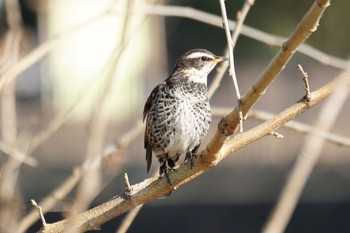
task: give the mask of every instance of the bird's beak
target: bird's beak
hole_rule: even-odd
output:
[[[225,57],[220,57],[218,56],[214,58],[216,59],[212,60],[216,63],[218,63],[224,61],[228,61],[229,59]]]

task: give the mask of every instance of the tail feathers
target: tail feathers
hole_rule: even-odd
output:
[[[152,161],[152,149],[150,145],[147,145],[146,149],[146,153],[147,169],[147,173],[149,172],[151,167]]]

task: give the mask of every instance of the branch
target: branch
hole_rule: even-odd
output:
[[[334,144],[350,148],[350,138],[337,134],[329,132],[321,131],[321,130],[307,124],[302,123],[297,121],[291,121],[286,124],[283,127],[294,131],[298,133],[303,133],[305,134],[313,132],[317,132],[318,136],[321,137]],[[253,119],[266,121],[276,116],[276,115],[265,111],[259,110],[251,110],[249,114],[248,119]],[[225,115],[230,112],[231,109],[227,108],[222,108],[214,107],[216,108],[212,108],[212,113],[213,117],[221,117]]]
[[[307,136],[304,145],[297,158],[296,162],[291,171],[288,179],[281,193],[270,219],[267,223],[262,232],[267,233],[275,233],[284,232],[299,200],[306,183],[310,175],[322,152],[325,138],[319,136],[317,130],[311,132],[311,134]],[[334,92],[334,93],[323,106],[315,123],[314,128],[328,133],[333,126],[349,94],[350,89],[348,85],[339,85],[339,86]]]
[[[229,68],[230,66],[229,72],[233,80],[233,84],[234,84],[237,102],[237,106],[239,110],[240,128],[240,132],[243,132],[243,115],[241,109],[241,95],[239,89],[235,71],[233,51],[239,35],[242,29],[243,23],[250,8],[254,4],[254,0],[247,0],[244,5],[241,14],[236,14],[239,15],[236,26],[231,38],[228,22],[225,4],[224,0],[220,0],[221,9],[227,41],[228,46],[227,48],[227,52],[229,56]],[[219,73],[221,74],[214,78],[217,79],[215,83],[220,83],[221,78],[223,77],[223,73]],[[223,66],[222,64],[221,69],[227,70],[227,65]],[[211,97],[212,92],[209,96]]]
[[[31,199],[31,202],[33,206],[37,209],[38,214],[39,214],[42,225],[42,229],[45,229],[46,225],[46,221],[44,215],[42,211],[42,208],[38,205],[34,199]]]
[[[241,99],[241,109],[243,113],[244,118],[248,112],[262,95],[265,93],[267,88],[283,69],[295,52],[298,46],[304,42],[316,29],[319,24],[320,19],[325,10],[329,5],[329,0],[321,0],[319,1],[315,1],[311,8],[306,14],[290,37],[282,46],[282,47],[270,63],[265,69],[248,93]],[[234,109],[231,113],[222,119],[219,125],[219,130],[220,134],[216,134],[213,141],[208,146],[210,150],[217,151],[222,144],[223,141],[221,137],[225,136],[227,137],[236,131],[237,127],[239,124],[239,113],[238,109]]]
[[[143,125],[141,120],[136,123],[134,127],[124,134],[124,135],[117,143],[117,148],[113,148],[112,151],[104,151],[102,159],[101,156],[96,156],[94,163],[102,163],[104,168],[104,172],[111,173],[108,165],[113,167],[113,171],[119,170],[124,162],[122,159],[119,159],[120,150],[129,146],[131,142],[143,132]],[[70,176],[59,186],[46,197],[43,200],[40,205],[44,213],[45,213],[51,209],[56,205],[57,201],[61,200],[68,195],[76,185],[86,171],[83,164],[73,170],[72,176]],[[19,232],[24,232],[39,218],[35,211],[32,210],[28,215],[24,217],[20,224]],[[107,182],[111,179],[109,176],[107,180],[105,177],[104,181]]]
[[[54,36],[43,43],[26,56],[21,59],[16,65],[5,73],[0,81],[0,93],[4,87],[15,80],[17,76],[23,72],[28,68],[40,60],[51,51],[59,45],[66,39],[73,34],[94,22],[101,19],[110,13],[110,8],[97,15]],[[188,7],[176,6],[155,5],[143,4],[139,4],[137,8],[131,9],[130,13],[141,13],[145,14],[188,18],[221,28],[222,24],[221,17],[216,15]],[[329,55],[310,46],[303,43],[298,49],[299,52],[320,62],[337,68],[346,69],[348,65],[347,61],[343,59]],[[288,38],[273,35],[251,27],[244,25],[243,26],[241,34],[269,45],[279,46]],[[235,22],[229,20],[229,26],[232,31],[235,27]],[[113,12],[117,14],[123,14],[122,9],[112,9]]]
[[[170,172],[172,186],[169,186],[166,180],[155,177],[146,180],[138,184],[131,186],[131,191],[128,196],[124,194],[117,196],[111,200],[85,212],[72,217],[52,224],[48,224],[45,230],[40,232],[62,232],[66,231],[68,227],[80,231],[85,231],[95,229],[104,223],[115,217],[120,215],[142,204],[165,195],[200,175],[218,163],[229,154],[257,140],[262,137],[270,134],[290,120],[296,117],[311,107],[317,104],[329,96],[334,90],[337,85],[350,82],[348,73],[323,86],[320,90],[311,93],[313,98],[307,104],[302,100],[284,111],[271,120],[246,132],[236,136],[232,140],[228,140],[228,136],[236,129],[239,121],[237,109],[224,118],[218,130],[205,150],[202,151],[195,161],[196,165],[191,170],[190,166],[182,164],[177,168],[176,172]],[[316,1],[298,26],[293,34],[263,73],[250,92],[243,97],[242,106],[243,113],[246,114],[261,95],[265,92],[267,88],[280,72],[294,53],[297,47],[313,32],[329,2],[325,0],[318,2]]]
[[[65,31],[54,36],[40,45],[27,55],[18,61],[16,65],[3,74],[0,80],[0,94],[5,87],[11,83],[24,71],[40,60],[51,51],[59,45],[64,42],[64,40],[78,31],[90,25],[100,19],[106,15],[106,11],[103,12],[83,22],[72,27]]]
[[[128,198],[124,193],[100,205],[74,217],[51,224],[47,224],[45,229],[40,232],[63,232],[67,230],[67,227],[75,229],[82,232],[94,229],[106,222],[142,204],[163,196],[195,178],[214,166],[228,155],[269,134],[285,124],[287,122],[295,118],[310,108],[321,102],[332,94],[339,85],[350,85],[350,72],[341,75],[318,90],[311,93],[312,99],[306,104],[303,99],[298,102],[279,114],[274,118],[250,130],[235,136],[232,140],[226,141],[217,152],[210,151],[208,147],[201,152],[201,156],[197,156],[194,162],[196,164],[192,169],[186,164],[180,164],[175,172],[170,172],[172,183],[172,187],[167,183],[166,179],[158,179],[158,177],[154,177],[132,186]],[[213,160],[208,160],[208,158],[216,158]]]
[[[192,19],[203,23],[222,28],[222,17],[202,11],[190,7],[176,6],[157,5],[143,4],[139,4],[129,13],[143,14],[147,14],[164,16],[171,17],[171,16]],[[345,69],[348,67],[348,63],[346,60],[329,55],[323,52],[316,49],[309,45],[303,44],[298,48],[298,52],[299,52],[320,62],[324,64],[330,65],[341,69]],[[269,45],[279,46],[285,42],[287,38],[270,34],[252,27],[246,26],[248,25],[243,25],[242,29],[241,34],[253,39]],[[232,31],[236,26],[236,22],[229,20],[229,26]],[[112,12],[119,14],[125,13],[118,9],[113,9]],[[320,1],[320,5],[322,6],[324,1]]]

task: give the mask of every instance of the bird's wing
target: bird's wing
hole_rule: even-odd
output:
[[[152,105],[153,102],[155,97],[159,91],[160,89],[164,88],[166,84],[165,85],[165,81],[164,83],[158,84],[152,91],[145,104],[143,114],[143,120],[144,122],[146,118],[150,109],[151,109]]]
[[[152,91],[145,104],[143,114],[143,122],[148,116],[149,111],[151,108],[155,97],[161,88],[163,88],[165,84],[163,83],[158,85],[152,90]],[[148,142],[147,129],[148,131],[148,124],[146,120],[146,126],[144,136],[144,147],[146,150],[147,171],[148,173],[149,171],[151,166],[152,160],[152,149]]]

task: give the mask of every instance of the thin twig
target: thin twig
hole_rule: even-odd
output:
[[[75,200],[71,207],[70,212],[71,216],[72,216],[86,209],[100,188],[101,184],[101,170],[99,169],[102,163],[97,163],[98,169],[91,169],[96,165],[95,161],[95,157],[100,155],[103,149],[104,139],[109,120],[108,114],[112,101],[110,97],[113,85],[118,79],[114,75],[119,63],[120,58],[123,50],[114,50],[118,52],[114,54],[113,63],[113,68],[107,76],[104,85],[101,96],[97,100],[91,123],[91,127],[87,145],[87,149],[85,161],[85,167],[86,171],[79,186]],[[125,48],[126,43],[126,35],[129,24],[129,14],[125,14],[123,20],[123,25],[121,29],[121,34],[120,41],[115,45]],[[130,0],[128,0],[126,8],[130,8]]]
[[[243,114],[241,108],[241,97],[239,89],[235,70],[233,50],[236,44],[239,35],[242,29],[243,23],[251,6],[254,4],[254,0],[249,0],[245,1],[245,3],[241,12],[239,15],[236,25],[234,32],[233,30],[232,38],[230,34],[230,33],[225,4],[224,0],[220,0],[220,5],[222,14],[227,41],[228,47],[229,60],[230,68],[230,72],[229,72],[232,77],[235,89],[236,96],[238,105],[240,124],[239,122],[240,128],[240,132],[243,132]],[[219,77],[223,77],[224,76],[220,74],[217,78]]]
[[[180,164],[176,171],[170,173],[173,186],[169,186],[166,179],[158,179],[158,176],[146,180],[138,184],[132,185],[132,198],[125,198],[124,193],[104,203],[74,217],[75,228],[80,231],[85,231],[90,230],[92,226],[96,227],[134,208],[139,205],[150,201],[160,197],[179,187],[202,174],[217,164],[230,154],[267,135],[272,131],[277,129],[282,126],[287,122],[295,118],[312,107],[321,102],[332,94],[339,85],[350,85],[350,73],[344,73],[332,81],[312,93],[313,98],[308,105],[301,101],[293,105],[282,112],[272,119],[252,129],[237,135],[232,140],[226,140],[219,152],[214,155],[210,154],[212,151],[206,149],[200,152],[200,156],[196,158],[196,166],[192,168],[184,164]],[[71,219],[67,219],[52,224],[48,224],[47,228],[41,233],[54,231],[63,232],[67,229],[67,223],[71,222]],[[215,158],[215,160],[209,161],[205,158]]]
[[[129,196],[129,194],[130,194],[132,190],[129,182],[128,174],[126,173],[124,173],[124,182],[126,191],[126,195]]]
[[[41,201],[41,206],[43,213],[45,213],[56,205],[56,203],[66,197],[76,185],[80,179],[84,170],[80,167],[80,168],[73,169],[73,173],[60,185],[55,188],[50,194]],[[29,227],[36,222],[39,216],[37,214],[35,210],[31,210],[30,213],[25,216],[22,220],[19,225],[19,232],[26,232]]]
[[[9,158],[2,164],[0,172],[0,227],[0,232],[16,232],[18,227],[18,218],[19,206],[15,204],[19,201],[16,197],[16,190],[20,167],[25,159],[25,153],[15,154],[14,151],[18,148],[22,149],[19,145],[19,140],[17,140],[17,128],[16,97],[15,84],[13,83],[1,93],[0,114],[1,131],[3,143],[9,148]],[[0,60],[0,82],[4,77],[4,73],[16,66],[20,57],[21,47],[21,42],[23,38],[22,22],[20,5],[18,0],[7,0],[3,2],[6,13],[6,22],[9,29],[5,33],[3,46],[0,50],[1,51]],[[19,156],[22,156],[18,159],[14,159]]]
[[[257,81],[252,86],[250,90],[241,98],[242,102],[242,109],[244,118],[248,112],[262,95],[266,92],[267,88],[269,87],[273,80],[275,80],[289,60],[295,53],[297,47],[305,41],[312,33],[316,31],[320,18],[329,4],[329,0],[319,0],[314,2],[309,11],[305,15],[293,32],[288,40],[283,44],[281,48],[269,64],[262,73]],[[240,121],[238,109],[234,109],[231,113],[223,118],[219,124],[219,130],[221,135],[226,135],[228,137],[237,130]],[[208,145],[209,149],[216,151],[216,148],[220,148],[220,146],[223,142],[218,140],[220,135],[214,135],[215,139],[213,144]]]
[[[82,165],[74,169],[72,175],[67,178],[64,182],[53,191],[40,203],[44,213],[48,211],[54,207],[57,202],[67,196],[76,185],[86,171]],[[143,124],[141,120],[139,120],[136,125],[123,135],[116,143],[116,145],[121,145],[123,146],[118,146],[110,151],[105,151],[102,158],[103,159],[102,163],[109,163],[110,158],[116,156],[121,149],[128,147],[133,140],[137,137],[142,134],[144,129]],[[20,232],[24,232],[37,220],[38,216],[35,211],[31,211],[28,215],[23,218],[20,224]],[[113,163],[113,167],[114,171],[118,171],[124,160],[120,160],[120,163],[116,165],[117,164]],[[114,177],[109,177],[108,179],[104,178],[104,184],[101,186],[104,186]],[[94,163],[101,163],[101,156],[97,156]],[[97,167],[96,165],[92,167]]]
[[[121,224],[117,230],[116,233],[123,233],[127,232],[127,231],[135,219],[139,212],[143,206],[142,204],[134,208],[130,211],[128,213],[123,220]]]
[[[317,131],[310,133],[306,139],[303,147],[301,150],[296,162],[291,171],[288,179],[282,191],[271,216],[264,228],[262,232],[265,233],[279,233],[284,232],[299,200],[306,183],[318,160],[322,152],[325,139],[318,135]],[[314,127],[326,132],[328,132],[336,121],[337,117],[341,110],[349,94],[350,90],[349,85],[339,85],[338,87],[323,106]]]
[[[273,131],[269,134],[274,136],[278,139],[284,138],[284,136],[276,131]]]
[[[233,31],[232,39],[233,47],[234,48],[238,38],[242,31],[243,27],[243,23],[250,9],[254,4],[255,0],[246,0],[244,3],[242,10],[237,15],[236,27],[235,28]]]
[[[222,28],[222,16],[219,16],[195,9],[190,7],[180,6],[155,5],[147,4],[138,4],[138,6],[132,9],[130,13],[158,15],[162,16],[171,17],[171,16],[176,17],[187,18],[195,20],[211,25]],[[297,51],[322,63],[339,68],[344,69],[348,68],[348,62],[346,60],[329,55],[310,46],[311,45],[303,44],[299,46]],[[248,26],[244,24],[242,28],[241,34],[253,39],[261,42],[265,44],[270,45],[279,46],[285,42],[289,38],[274,35],[265,32]],[[229,26],[232,31],[236,27],[236,23],[229,19]],[[122,14],[126,12],[124,12],[118,8],[114,8],[112,11],[117,14]]]
[[[35,167],[38,165],[38,161],[34,158],[29,156],[27,153],[23,152],[19,149],[12,146],[9,146],[4,143],[1,140],[0,142],[0,150],[4,152],[6,154],[10,156],[20,162],[26,164],[30,166]]]
[[[109,9],[89,19],[62,32],[57,34],[36,48],[30,53],[19,61],[16,66],[9,70],[4,75],[5,79],[0,81],[0,93],[5,86],[14,81],[17,76],[34,64],[40,60],[51,51],[59,45],[68,37],[94,22],[108,16],[109,10],[110,10],[117,14],[125,13],[119,9]],[[216,15],[215,15],[189,7],[177,6],[138,4],[138,8],[133,8],[130,13],[140,13],[154,15],[160,15],[170,17],[179,17],[188,18],[221,28],[222,24],[221,17]],[[298,49],[299,52],[320,62],[337,68],[346,69],[348,65],[347,61],[343,59],[329,55],[315,48],[305,44],[302,44]],[[269,45],[279,46],[288,38],[273,35],[251,27],[244,25],[243,26],[241,34]],[[229,21],[230,29],[234,29],[236,25],[234,21]]]
[[[328,141],[337,145],[338,145],[346,147],[350,147],[350,138],[337,134],[329,132],[325,132],[315,128],[309,125],[293,120],[284,125],[283,127],[294,131],[298,133],[303,133],[305,134],[313,132],[317,132],[318,136],[324,138]],[[275,117],[277,115],[264,111],[255,109],[250,111],[248,118],[266,121],[271,119]],[[231,110],[230,108],[223,108],[213,107],[212,109],[212,113],[213,117],[222,117],[228,114]]]
[[[234,43],[232,40],[228,24],[228,22],[225,4],[225,0],[220,0],[220,5],[224,24],[225,32],[227,40],[229,59],[229,65],[230,63],[229,70],[230,76],[232,77],[235,89],[236,96],[238,109],[239,110],[240,128],[240,132],[243,132],[243,115],[241,109],[241,101],[240,103],[241,96],[240,94],[237,80],[236,75],[234,63],[233,49]],[[235,37],[238,38],[238,37],[239,36]]]
[[[105,157],[102,162],[104,164],[108,164],[107,168],[112,164],[114,165],[119,165],[113,167],[113,173],[110,168],[108,169],[104,169],[104,178],[102,186],[107,185],[110,181],[116,174],[121,164],[116,164],[115,156],[118,156],[118,149],[121,148],[127,147],[130,142],[137,136],[141,133],[143,129],[143,125],[141,121],[139,121],[134,128],[133,128],[128,132],[116,143],[118,148],[111,152],[105,153],[108,157]],[[91,82],[81,93],[80,97],[77,98],[77,102],[73,103],[66,111],[55,118],[49,125],[49,126],[35,137],[33,139],[31,150],[35,149],[39,145],[49,137],[59,128],[64,124],[81,100],[83,100],[86,93],[92,85],[90,84],[96,84],[95,82]],[[61,199],[66,196],[69,192],[75,185],[86,171],[84,166],[76,169],[72,176],[67,179],[54,193],[59,193],[61,194],[59,198],[56,198],[56,195],[50,195],[46,200],[47,205],[45,209],[47,210],[51,209],[56,201]],[[32,212],[21,222],[21,232],[25,231],[35,220],[35,217]],[[128,43],[130,43],[135,34],[134,33],[132,38],[124,41],[128,41],[123,45],[121,45],[119,51],[116,51],[115,54],[119,54],[124,50]],[[101,164],[100,157],[98,157],[91,164]],[[112,158],[113,163],[104,161],[110,160],[110,157],[114,157]],[[97,166],[93,165],[91,166],[95,168]],[[97,190],[96,195],[99,191],[101,190]],[[137,27],[140,28],[140,25]]]
[[[20,60],[17,64],[6,72],[0,80],[0,94],[4,88],[15,80],[18,76],[20,74],[40,60],[51,51],[65,41],[68,37],[73,35],[88,26],[107,16],[110,9],[110,7],[108,7],[100,13],[90,18],[83,22],[73,26],[55,35],[51,38],[36,48],[31,52]]]
[[[310,92],[310,88],[308,80],[308,74],[304,71],[303,67],[299,64],[298,63],[298,68],[301,73],[302,79],[304,82],[306,94],[305,97],[306,97],[306,101],[309,102],[311,98]]]
[[[31,202],[32,204],[36,209],[38,213],[42,223],[42,229],[46,229],[45,228],[47,224],[45,218],[43,214],[42,209],[36,202],[34,199],[31,199]]]

